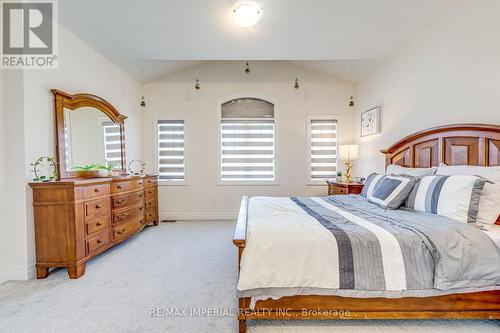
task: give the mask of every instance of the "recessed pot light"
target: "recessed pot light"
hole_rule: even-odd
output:
[[[233,20],[235,24],[243,28],[249,28],[253,26],[259,22],[262,16],[263,12],[262,8],[254,2],[248,1],[244,1],[236,4],[233,10],[232,14]]]

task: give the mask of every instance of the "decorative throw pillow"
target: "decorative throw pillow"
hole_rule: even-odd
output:
[[[471,175],[482,176],[493,183],[486,182],[483,189],[480,200],[478,209],[477,222],[483,225],[491,225],[497,222],[500,216],[500,166],[490,166],[492,167],[463,165],[457,166],[449,166],[441,162],[436,174],[441,175]]]
[[[391,174],[398,175],[405,174],[411,176],[417,177],[418,176],[423,176],[432,175],[436,173],[437,167],[425,168],[415,168],[405,167],[398,165],[392,164],[388,166],[387,167],[386,174]]]
[[[475,223],[477,218],[479,203],[482,191],[486,180],[481,177],[469,175],[458,175],[446,176],[437,175],[433,176],[425,176],[415,185],[406,202],[406,207],[420,211],[427,212],[448,217],[464,223]]]
[[[383,175],[378,173],[373,173],[369,175],[365,181],[364,186],[360,195],[368,198],[374,190],[375,186],[379,180],[383,177]]]
[[[412,176],[404,175],[385,175],[377,182],[373,191],[368,197],[369,201],[385,209],[396,209],[405,201],[418,180]]]

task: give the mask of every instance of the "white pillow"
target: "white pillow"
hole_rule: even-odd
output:
[[[479,203],[483,188],[485,183],[485,179],[481,177],[469,175],[453,175],[451,176],[437,175],[421,177],[419,183],[415,185],[406,202],[405,206],[416,210],[435,214],[445,216],[464,223],[476,223],[477,219]]]
[[[387,166],[386,174],[389,174],[400,175],[404,174],[416,177],[420,176],[424,176],[431,175],[435,174],[437,167],[425,168],[415,168],[405,167],[393,164]]]
[[[490,225],[496,222],[500,214],[500,166],[490,166],[492,167],[463,165],[457,166],[449,166],[441,162],[436,173],[437,175],[475,175],[483,177],[495,183],[494,184],[486,182],[480,199],[477,220],[478,224],[485,224]]]

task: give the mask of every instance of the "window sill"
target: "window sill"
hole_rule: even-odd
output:
[[[221,181],[219,180],[216,185],[219,186],[279,186],[279,182],[275,180],[276,181]]]
[[[174,181],[158,180],[158,186],[187,186],[190,184],[186,181]]]
[[[326,179],[325,180],[319,181],[312,181],[306,182],[306,186],[327,186]]]

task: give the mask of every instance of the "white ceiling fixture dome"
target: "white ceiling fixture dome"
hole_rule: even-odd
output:
[[[254,2],[250,1],[242,1],[237,3],[236,3],[233,9],[232,13],[232,17],[235,24],[243,28],[249,28],[255,25],[259,22],[262,17],[263,11],[259,5]]]

